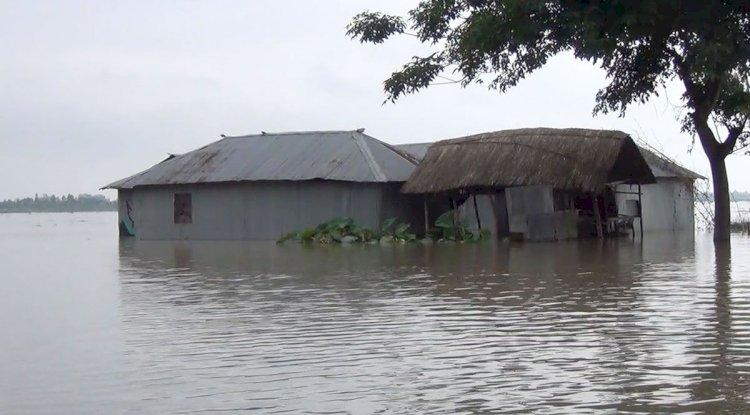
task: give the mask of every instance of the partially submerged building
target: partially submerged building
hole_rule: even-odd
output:
[[[481,223],[494,234],[527,240],[557,240],[593,235],[621,232],[623,227],[632,228],[641,211],[637,205],[635,215],[626,215],[618,212],[616,191],[619,185],[638,186],[656,183],[656,179],[637,146],[627,134],[617,131],[537,128],[501,131],[442,141],[430,145],[419,165],[402,189],[405,194],[440,195],[450,197],[454,205],[463,206],[464,217],[474,216],[476,225],[481,227]]]
[[[485,140],[512,144],[496,148],[502,155],[486,154],[498,163],[520,165],[514,160],[526,160],[526,169],[519,172],[505,170],[504,181],[497,181],[493,191],[472,192],[472,200],[459,206],[460,215],[475,228],[483,226],[494,234],[509,235],[513,232],[520,232],[521,236],[532,239],[548,239],[552,237],[549,233],[550,225],[538,232],[523,226],[528,224],[529,216],[545,215],[554,210],[555,193],[560,194],[565,185],[560,182],[577,173],[573,170],[554,173],[551,169],[560,164],[549,164],[550,158],[557,157],[583,167],[583,163],[601,164],[605,158],[590,162],[581,157],[599,152],[600,157],[609,152],[611,160],[612,148],[602,153],[602,139],[608,136],[616,143],[631,140],[623,132],[574,129],[524,129],[505,131],[434,143],[405,144],[396,146],[421,161],[433,145],[478,141]],[[639,146],[638,150],[653,174],[655,183],[628,183],[617,181],[607,181],[601,209],[613,222],[632,219],[632,231],[694,231],[694,181],[706,178],[681,166],[668,157],[653,150]],[[454,164],[455,160],[448,160],[442,151],[433,155],[442,163]],[[473,177],[486,177],[481,172],[469,169],[464,180],[469,180]],[[593,214],[593,204],[583,206],[584,221]],[[578,234],[559,233],[553,239],[564,239]],[[578,144],[571,146],[563,141],[557,142],[549,140],[572,140],[578,140]],[[459,189],[469,190],[468,182],[457,182]],[[549,149],[549,145],[559,145],[568,150],[562,151]],[[533,167],[532,161],[542,166],[541,170]],[[544,169],[548,172],[547,179],[542,178]],[[579,192],[586,188],[573,186]],[[590,146],[592,140],[601,144]],[[544,148],[552,151],[539,152]],[[543,142],[539,141],[542,136],[546,137]],[[415,177],[424,173],[416,172]],[[536,221],[531,220],[532,228]]]
[[[536,128],[493,132],[431,143],[392,146],[367,135],[361,130],[276,133],[228,137],[182,155],[174,155],[144,171],[105,186],[118,191],[120,233],[144,239],[276,239],[282,234],[312,227],[336,217],[349,216],[362,226],[377,228],[388,218],[395,217],[410,224],[413,231],[422,234],[440,214],[453,209],[474,227],[490,230],[495,236],[529,240],[556,240],[646,230],[693,230],[693,181],[702,177],[651,151],[639,148],[627,134],[617,131]]]
[[[191,152],[173,156],[140,173],[105,186],[118,191],[119,219],[122,234],[135,236],[141,239],[276,239],[282,234],[315,226],[334,217],[349,216],[361,225],[376,228],[387,218],[398,217],[413,224],[416,231],[421,231],[423,209],[420,197],[402,195],[399,191],[418,162],[410,155],[366,134],[361,129],[352,131],[330,131],[298,132],[227,137]]]
[[[651,169],[656,179],[656,183],[642,186],[641,202],[643,219],[643,226],[645,231],[694,231],[695,225],[695,192],[694,188],[695,180],[707,178],[681,166],[667,157],[653,150],[640,147],[641,153]],[[624,184],[616,187],[617,205],[618,211],[628,215],[637,214],[638,187]]]

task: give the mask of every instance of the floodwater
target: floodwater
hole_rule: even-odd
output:
[[[716,250],[706,235],[647,235],[643,244],[629,240],[562,243],[310,247],[241,242],[203,242],[197,243],[117,241],[114,213],[0,215],[0,413],[197,413],[255,411],[259,413],[449,413],[537,412],[542,413],[629,412],[750,412],[750,238],[736,235],[731,251]]]

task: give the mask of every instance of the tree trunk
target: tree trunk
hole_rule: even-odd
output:
[[[728,241],[730,238],[730,224],[731,220],[730,199],[728,179],[725,161],[725,156],[718,154],[708,156],[711,167],[714,197],[714,241]]]
[[[730,224],[731,220],[730,201],[728,178],[725,161],[727,155],[731,153],[733,144],[727,148],[727,142],[721,143],[717,141],[715,136],[708,126],[707,122],[708,116],[699,116],[694,114],[693,119],[697,134],[711,167],[714,198],[714,242],[729,242],[730,238]],[[706,115],[710,112],[704,112]]]

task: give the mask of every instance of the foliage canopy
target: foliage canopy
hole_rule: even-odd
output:
[[[671,79],[678,78],[686,85],[685,102],[693,112],[685,119],[685,128],[694,132],[693,114],[701,119],[710,116],[730,131],[728,146],[734,148],[734,141],[748,138],[744,128],[750,109],[748,82],[750,51],[750,1],[617,0],[601,1],[489,0],[426,0],[410,11],[407,19],[374,12],[364,12],[352,18],[347,34],[364,42],[380,43],[395,34],[407,33],[409,27],[421,42],[433,45],[436,50],[426,56],[415,57],[385,81],[386,96],[392,101],[428,86],[447,70],[459,75],[461,84],[489,82],[489,87],[504,91],[544,65],[554,55],[570,50],[577,58],[599,64],[606,72],[609,82],[597,94],[595,112],[623,112],[631,104],[646,101]]]
[[[404,17],[366,11],[354,17],[346,34],[363,42],[380,43],[395,34],[411,34],[433,49],[431,53],[413,58],[384,82],[387,100],[394,101],[403,95],[416,92],[433,84],[447,72],[459,78],[453,81],[465,86],[471,83],[488,83],[490,87],[503,92],[546,64],[550,58],[563,52],[572,53],[576,58],[597,64],[605,71],[608,82],[596,93],[594,113],[618,112],[621,116],[631,104],[645,102],[659,93],[668,82],[677,79],[684,85],[683,103],[687,109],[682,119],[683,131],[697,135],[711,165],[717,213],[716,239],[728,239],[729,211],[728,182],[724,160],[728,155],[748,145],[750,133],[746,129],[750,112],[750,0],[423,0]]]

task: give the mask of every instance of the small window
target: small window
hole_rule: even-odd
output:
[[[174,224],[187,224],[192,223],[192,199],[190,193],[175,193],[174,196]]]

